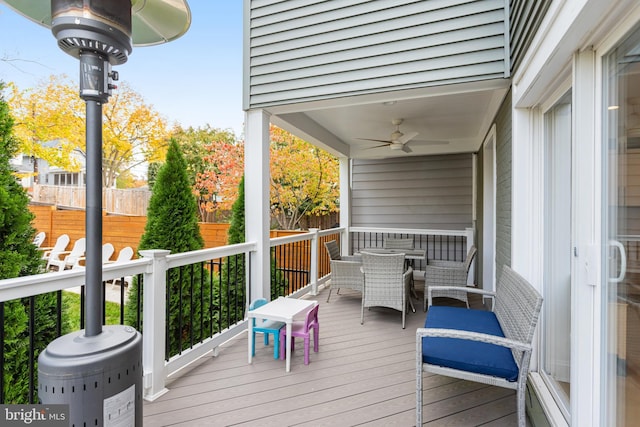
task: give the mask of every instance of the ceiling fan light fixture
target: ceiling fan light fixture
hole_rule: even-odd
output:
[[[391,135],[391,141],[394,143],[396,143],[404,134],[398,130],[395,130]]]

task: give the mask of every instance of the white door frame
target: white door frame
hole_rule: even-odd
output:
[[[496,125],[493,124],[483,143],[483,177],[482,181],[483,189],[483,223],[482,234],[483,238],[482,247],[482,262],[483,266],[482,273],[482,278],[483,288],[489,290],[495,291],[496,277],[495,271],[496,267],[495,249],[496,245],[496,136]]]

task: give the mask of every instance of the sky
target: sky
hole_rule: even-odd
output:
[[[169,43],[147,47],[134,47],[126,63],[113,68],[119,73],[120,82],[126,82],[163,116],[171,127],[175,122],[184,127],[202,127],[208,124],[213,128],[231,129],[238,137],[242,137],[244,117],[242,106],[242,0],[188,0],[192,15],[192,24],[185,35]],[[0,81],[13,82],[22,90],[33,87],[50,76],[65,74],[77,82],[79,71],[79,61],[61,50],[50,30],[22,17],[0,1]]]

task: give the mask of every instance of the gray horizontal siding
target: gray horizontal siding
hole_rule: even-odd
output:
[[[352,174],[352,211],[351,225],[356,226],[446,229],[461,230],[472,225],[472,159],[470,153],[441,156],[405,157],[392,159],[376,160],[354,160]]]
[[[343,96],[497,78],[508,76],[508,60],[505,56],[505,0],[441,0],[419,1],[377,0],[285,1],[248,0],[250,8],[247,67],[245,71],[249,79],[248,104],[245,109]]]
[[[496,118],[496,207],[496,271],[498,275],[502,270],[504,265],[511,266],[511,247],[512,201],[512,131],[511,122],[512,118],[511,109],[511,91],[506,96]]]
[[[536,33],[552,1],[553,0],[510,0],[510,45],[511,67],[512,72],[516,70],[520,64],[525,53]]]

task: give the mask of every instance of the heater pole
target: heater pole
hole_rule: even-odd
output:
[[[102,142],[102,104],[92,100],[86,100],[86,154],[87,158],[86,179],[86,261],[86,302],[85,306],[86,336],[96,336],[102,332],[102,264]]]
[[[80,62],[80,96],[86,103],[86,215],[86,293],[85,315],[86,321],[85,334],[89,337],[99,335],[102,331],[102,239],[102,104],[108,101],[111,86],[109,82],[110,74],[110,67],[107,58],[93,51],[81,51],[79,56]]]

